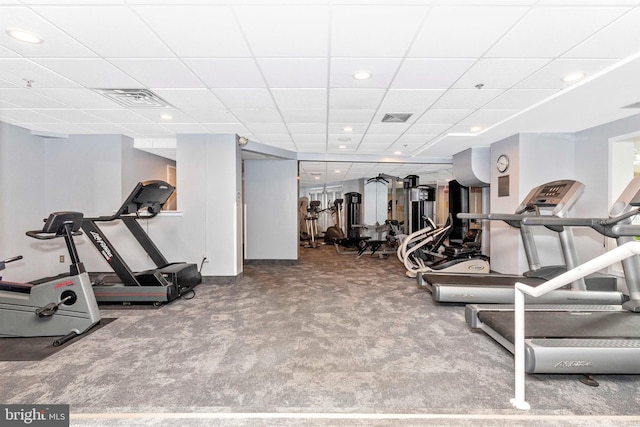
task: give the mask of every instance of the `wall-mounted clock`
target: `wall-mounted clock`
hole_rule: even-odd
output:
[[[498,157],[498,158],[496,162],[496,166],[497,170],[501,173],[503,173],[508,169],[509,165],[509,158],[507,155],[503,154]]]

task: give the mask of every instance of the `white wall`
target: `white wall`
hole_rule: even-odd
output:
[[[491,162],[493,166],[500,154],[506,154],[510,160],[509,168],[503,173],[499,173],[494,166],[491,173],[491,212],[508,213],[515,213],[518,206],[532,189],[546,182],[561,179],[576,179],[573,160],[575,143],[572,134],[519,134],[494,143],[491,147]],[[519,274],[529,269],[518,229],[510,227],[502,221],[491,221],[490,226],[491,233],[490,246],[492,269],[504,273]],[[557,235],[542,227],[533,229],[536,243],[542,265],[564,264]],[[498,176],[509,176],[509,196],[498,197]]]
[[[297,160],[244,160],[244,199],[246,207],[245,220],[246,243],[245,254],[247,260],[297,260],[299,249],[297,219],[298,213]]]
[[[183,260],[200,260],[205,254],[208,259],[202,271],[203,276],[234,277],[242,273],[242,169],[240,149],[236,142],[236,135],[178,135],[176,148],[177,168],[178,207],[183,212],[180,221],[176,221],[172,238],[174,248],[178,248]],[[172,221],[167,217],[166,222]]]
[[[23,282],[47,276],[54,273],[47,268],[47,253],[38,250],[42,243],[25,235],[25,231],[42,228],[43,220],[48,214],[45,208],[45,150],[41,139],[32,135],[28,130],[0,122],[0,260],[21,254],[25,259],[7,265],[6,269],[0,272],[0,276],[9,281]]]

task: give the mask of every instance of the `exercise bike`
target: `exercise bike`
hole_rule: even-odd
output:
[[[54,212],[46,219],[43,229],[25,232],[28,236],[41,240],[46,240],[61,237],[65,239],[71,262],[69,274],[64,274],[27,283],[14,283],[0,280],[0,337],[63,336],[53,342],[53,347],[59,346],[90,329],[98,323],[101,319],[96,299],[91,286],[91,282],[83,264],[79,260],[73,237],[82,233],[79,232],[84,214],[75,212]],[[21,255],[0,262],[0,270],[5,269],[5,264],[22,259]]]

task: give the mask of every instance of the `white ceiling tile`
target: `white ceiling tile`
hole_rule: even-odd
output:
[[[399,137],[393,147],[400,148],[401,146],[404,151],[409,150],[402,147],[405,144],[410,145],[409,149],[414,149],[423,144],[429,141],[439,134],[436,133],[432,134],[405,134]]]
[[[84,133],[89,134],[127,134],[128,130],[124,127],[117,124],[109,123],[91,123],[90,125],[84,126]]]
[[[89,109],[87,113],[109,122],[122,124],[135,123],[150,123],[150,120],[131,110],[123,109],[108,109],[104,110],[100,109]]]
[[[214,133],[223,134],[236,134],[241,135],[246,137],[250,132],[245,126],[240,123],[203,123],[207,128],[210,132]]]
[[[259,135],[270,134],[288,134],[287,128],[284,123],[254,123],[249,125],[248,126],[248,130],[252,133],[256,135],[261,134]]]
[[[372,134],[397,135],[401,134],[408,129],[412,125],[409,123],[382,123],[379,121],[374,121],[367,130],[367,134],[371,133]]]
[[[559,59],[552,62],[542,69],[516,86],[519,89],[561,89],[569,86],[574,83],[563,82],[562,78],[570,73],[583,72],[587,75],[593,74],[615,63],[615,60],[581,59]]]
[[[25,88],[0,88],[0,97],[3,101],[8,102],[23,108],[64,108],[68,106],[45,96],[35,91]]]
[[[0,120],[9,123],[27,123],[31,124],[52,123],[58,123],[61,121],[53,117],[30,110],[24,109],[2,109],[0,112]]]
[[[172,57],[172,53],[167,47],[140,19],[131,9],[125,6],[104,6],[94,5],[89,8],[84,6],[78,7],[36,7],[34,10],[77,40],[82,40],[83,44],[102,57]],[[118,30],[113,31],[115,22]]]
[[[416,123],[411,126],[406,132],[407,135],[420,135],[439,134],[449,129],[453,124],[436,124],[420,123]]]
[[[398,135],[380,134],[367,133],[362,139],[361,143],[360,148],[370,145],[374,145],[387,144],[387,147],[393,143],[398,137]]]
[[[312,141],[308,142],[303,138],[301,138],[300,143],[296,138],[295,143],[298,148],[299,152],[324,152],[326,145],[324,142],[314,142]]]
[[[329,10],[327,5],[314,5],[310,4],[302,5],[289,4],[285,5],[262,5],[240,6],[234,7],[238,20],[249,43],[253,55],[260,57],[310,57],[327,56],[328,51]]]
[[[281,112],[283,117],[287,123],[326,123],[327,119],[327,113],[326,108],[322,110],[282,110]]]
[[[458,123],[461,125],[466,125],[473,126],[475,125],[483,127],[483,128],[494,124],[509,117],[518,112],[517,110],[493,110],[484,108],[473,113]]]
[[[264,81],[258,68],[252,59],[246,58],[203,59],[199,58],[189,58],[182,61],[209,87],[214,88],[256,88],[265,87]]]
[[[258,58],[257,61],[268,86],[272,88],[326,88],[327,84],[328,62],[327,58]]]
[[[479,84],[483,84],[483,89],[507,89],[512,87],[542,68],[551,61],[547,59],[501,59],[492,58],[488,59],[481,59],[470,68],[452,87],[459,88],[473,89]]]
[[[230,8],[219,5],[169,5],[165,6],[141,6],[133,8],[150,27],[171,49],[177,56],[198,58],[209,57],[245,57],[250,56],[250,52]]]
[[[136,134],[154,136],[167,135],[174,134],[161,125],[152,123],[127,123],[122,126]]]
[[[342,133],[346,136],[352,133],[359,134],[364,134],[370,124],[368,123],[353,124],[349,123],[335,123],[333,122],[328,124],[328,132],[334,134],[338,133]],[[346,131],[344,130],[346,127],[351,128],[351,131]]]
[[[564,57],[577,58],[625,58],[635,53],[639,50],[640,42],[640,33],[638,30],[638,22],[640,22],[640,9],[633,9],[603,29],[568,52]]]
[[[213,92],[227,108],[236,109],[234,108],[247,109],[265,109],[274,110],[276,107],[271,95],[267,89],[263,88],[253,88],[251,89],[212,89]]]
[[[44,124],[34,127],[34,130],[42,132],[48,132],[58,134],[87,134],[91,133],[91,128],[86,126],[70,123],[52,123],[48,124]]]
[[[289,135],[285,133],[286,134],[255,134],[258,139],[263,143],[270,144],[288,144],[292,143],[292,139]]]
[[[430,107],[445,91],[444,89],[436,90],[422,90],[400,89],[391,89],[386,94],[380,108],[381,111],[390,112],[398,112],[400,111],[411,112],[417,117]]]
[[[56,118],[58,120],[65,122],[81,124],[84,123],[99,123],[104,121],[96,116],[91,115],[79,110],[71,109],[34,109],[33,111],[52,117]]]
[[[3,7],[0,16],[0,28],[4,29],[0,34],[0,44],[13,51],[27,57],[95,57],[96,54],[31,10],[25,7]],[[31,32],[36,34],[43,39],[43,43],[37,44],[24,43],[16,40],[8,36],[4,30],[10,28],[14,28],[27,29]]]
[[[332,57],[330,63],[331,68],[330,75],[330,87],[377,88],[387,88],[395,75],[401,62],[401,58],[338,58]],[[366,80],[357,80],[353,78],[353,74],[360,71],[367,71],[371,73],[372,77]]]
[[[289,123],[288,128],[291,134],[318,134],[324,136],[327,130],[326,124],[322,123]]]
[[[470,59],[409,59],[405,60],[392,84],[391,88],[396,89],[444,89],[448,88],[453,84],[472,66],[475,61]]]
[[[143,117],[144,117],[153,122],[162,124],[181,123],[195,123],[195,120],[184,112],[180,110],[174,109],[159,109],[135,109],[136,112]],[[162,116],[167,115],[171,116],[171,119],[163,119]]]
[[[382,99],[385,94],[385,90],[381,89],[366,89],[344,88],[335,88],[330,90],[329,103],[329,107],[332,109],[377,109]]]
[[[430,123],[435,124],[452,124],[456,123],[473,112],[475,110],[467,109],[430,109],[417,119],[415,123],[424,124]]]
[[[277,110],[255,109],[234,109],[233,111],[234,115],[240,119],[244,124],[250,128],[252,124],[267,123],[281,123],[282,121],[280,115]]]
[[[356,144],[360,142],[363,136],[362,134],[355,134],[345,135],[341,133],[333,134],[329,133],[327,136],[328,143],[340,145],[345,145],[350,146]]]
[[[298,133],[296,134],[292,134],[293,139],[300,149],[300,144],[310,145],[314,145],[320,147],[324,151],[326,143],[326,138],[325,134],[310,134]]]
[[[40,59],[36,60],[37,63],[54,71],[65,77],[70,79],[88,88],[140,88],[141,84],[103,59],[55,59]]]
[[[205,126],[198,123],[163,123],[163,127],[174,133],[179,134],[205,134],[210,130]]]
[[[558,89],[512,89],[505,92],[484,106],[483,108],[499,110],[518,110],[526,108],[556,93]]]
[[[276,88],[271,89],[271,93],[279,109],[327,109],[327,90],[323,88],[321,89],[313,89],[299,88],[295,89]]]
[[[386,5],[382,6],[367,4],[369,5],[335,5],[332,9],[331,38],[331,52],[332,56],[357,57],[403,57],[408,49],[416,31],[427,11],[427,6]]]
[[[229,124],[238,123],[239,119],[231,112],[229,110],[211,109],[202,109],[200,110],[185,110],[193,119],[201,123],[224,123]]]
[[[6,81],[10,82],[19,87],[26,87],[28,79],[32,81],[32,87],[39,88],[49,88],[53,87],[76,88],[80,86],[71,80],[63,77],[50,70],[27,59],[0,59],[0,78]]]
[[[459,109],[472,108],[476,109],[481,107],[496,97],[504,92],[504,90],[498,89],[450,89],[434,104],[434,108],[439,109]]]
[[[108,61],[138,81],[145,87],[154,89],[159,88],[195,88],[204,87],[203,83],[180,61],[176,59],[156,59],[152,58],[136,59],[116,59],[110,58]]]
[[[361,123],[369,123],[375,114],[376,110],[359,110],[337,109],[329,109],[329,123],[350,123],[354,124]]]
[[[0,58],[15,58],[19,57],[19,55],[9,49],[2,46],[0,46]]]
[[[214,110],[223,110],[227,107],[208,89],[155,89],[152,91],[161,97],[175,107],[184,110],[201,110],[205,109]]]
[[[499,41],[490,50],[486,56],[491,57],[523,57],[554,58],[562,54],[621,15],[627,9],[615,7],[550,7],[540,6],[532,9]],[[567,25],[568,21],[572,25]]]
[[[39,88],[33,90],[43,95],[62,104],[76,108],[83,109],[120,109],[124,108],[106,97],[90,89],[78,88]]]
[[[475,6],[443,6],[435,5],[431,10],[409,53],[408,57],[479,57],[491,47],[529,8],[523,7]]]

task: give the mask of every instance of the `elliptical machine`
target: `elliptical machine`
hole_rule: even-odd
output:
[[[26,235],[41,240],[45,240],[64,237],[71,263],[69,274],[64,274],[27,283],[19,283],[0,281],[0,337],[63,336],[53,342],[53,346],[59,346],[90,329],[99,322],[101,318],[89,276],[78,256],[73,237],[79,234],[84,214],[75,212],[53,212],[46,220],[42,230],[27,231]],[[6,264],[23,258],[18,256],[0,262],[0,270],[4,269]]]

